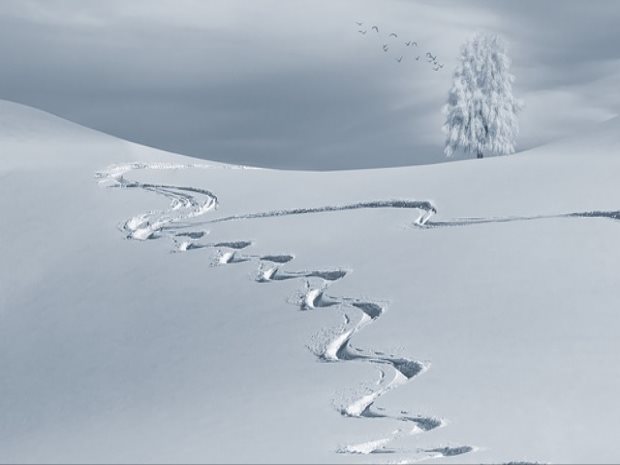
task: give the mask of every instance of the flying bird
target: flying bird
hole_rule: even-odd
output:
[[[375,25],[373,25],[371,29],[374,30],[378,33],[379,31],[378,27]]]
[[[421,56],[416,56],[415,60],[416,58],[416,61],[419,61],[420,57]]]
[[[400,57],[395,59],[399,64],[402,60],[403,58],[402,54]]]
[[[437,59],[437,56],[433,56],[429,51],[428,53],[427,51],[426,56],[429,58],[434,61]]]
[[[409,42],[405,42],[406,47],[407,46],[410,46],[412,42],[413,41],[407,41]]]
[[[359,33],[363,35],[365,35],[367,32],[367,30],[358,30]]]
[[[418,43],[415,41],[413,41],[412,44],[413,45],[416,47],[418,46]]]
[[[383,47],[382,46],[384,52],[387,52],[389,48],[387,44],[384,44]]]
[[[436,66],[434,66],[433,69],[435,71],[439,71],[440,68]]]
[[[360,22],[356,21],[356,24],[359,26],[363,25],[363,22]]]
[[[389,37],[393,37],[397,38],[398,37],[397,34],[392,32],[392,33],[389,34]]]

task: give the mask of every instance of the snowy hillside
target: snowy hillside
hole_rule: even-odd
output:
[[[0,102],[0,207],[3,214],[0,234],[0,462],[252,462],[409,463],[431,459],[432,463],[573,462],[616,462],[620,386],[617,266],[620,261],[619,119],[608,121],[593,133],[512,156],[419,167],[318,173],[253,169],[196,160],[119,140],[18,104]]]

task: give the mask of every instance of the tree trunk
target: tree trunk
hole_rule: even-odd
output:
[[[482,151],[477,151],[477,157],[478,159],[482,159],[483,158],[483,154]]]

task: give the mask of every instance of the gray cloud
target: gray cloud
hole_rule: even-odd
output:
[[[507,37],[512,48],[517,93],[526,99],[519,148],[527,148],[573,132],[576,127],[605,119],[618,112],[617,76],[620,72],[615,24],[620,7],[616,2],[451,2],[262,0],[162,1],[19,1],[0,2],[0,51],[4,62],[0,78],[1,97],[36,106],[92,127],[145,144],[211,159],[287,168],[328,169],[401,165],[442,161],[441,107],[450,84],[450,69],[455,65],[460,43],[478,29],[496,30]],[[400,44],[405,58],[400,65],[381,50],[381,41],[371,34],[359,35],[354,20],[368,21],[418,41],[423,51],[432,50],[447,64],[444,72],[435,73]]]

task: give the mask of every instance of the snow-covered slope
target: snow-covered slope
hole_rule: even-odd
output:
[[[615,400],[619,387],[617,265],[619,258],[618,120],[611,120],[593,135],[508,157],[407,168],[325,173],[260,170],[199,161],[122,141],[16,104],[0,103],[0,206],[3,216],[0,228],[0,461],[4,462],[410,462],[429,459],[446,462],[615,462],[620,407]]]

